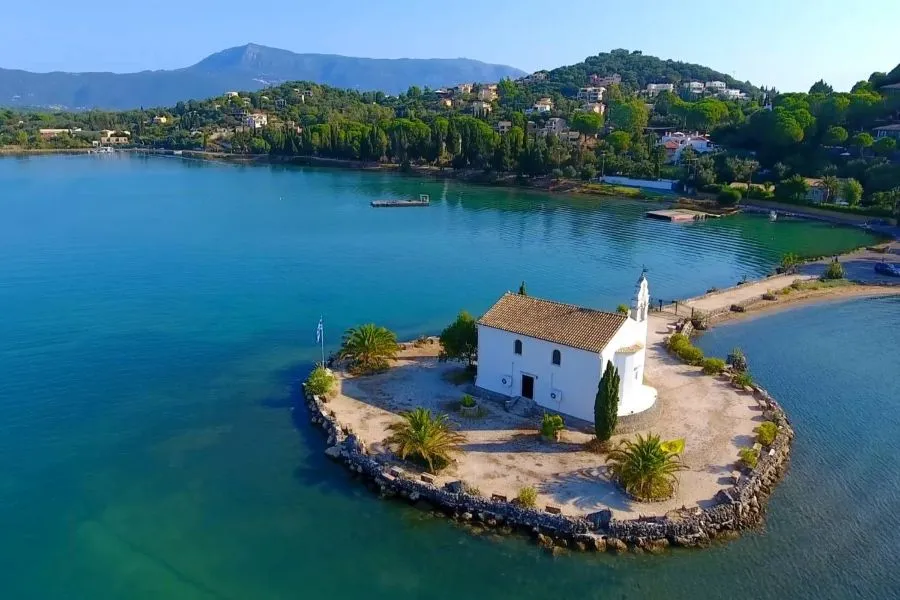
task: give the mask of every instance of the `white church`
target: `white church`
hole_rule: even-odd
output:
[[[620,387],[618,415],[622,417],[643,412],[653,407],[657,398],[656,390],[643,384],[650,300],[646,275],[642,272],[629,314],[611,313],[507,292],[478,321],[478,363],[476,387],[483,394],[515,399],[521,397],[543,407],[590,422],[594,421],[594,405],[600,379],[608,361],[617,367],[620,378]]]

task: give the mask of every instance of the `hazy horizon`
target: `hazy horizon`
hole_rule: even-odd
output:
[[[893,27],[900,21],[900,4],[893,0],[872,0],[851,8],[838,0],[757,1],[750,10],[722,5],[714,0],[698,0],[686,9],[683,5],[631,6],[584,0],[573,0],[560,12],[532,0],[503,0],[487,5],[470,0],[461,0],[437,15],[432,8],[405,0],[396,0],[376,6],[356,0],[339,4],[299,6],[278,0],[265,4],[265,10],[247,13],[246,5],[230,0],[221,0],[214,14],[204,7],[162,0],[153,12],[107,0],[93,0],[88,8],[100,14],[116,15],[116,21],[128,23],[128,43],[111,47],[101,36],[86,35],[81,27],[56,27],[51,37],[45,36],[48,13],[58,22],[76,24],[84,20],[85,6],[54,0],[47,0],[37,12],[23,4],[6,7],[7,22],[16,23],[0,40],[0,54],[8,58],[0,67],[37,72],[105,72],[124,73],[185,68],[220,50],[252,43],[301,53],[332,54],[368,58],[463,58],[510,66],[529,72],[579,63],[587,57],[621,47],[662,58],[700,64],[760,86],[773,86],[783,91],[805,91],[820,78],[842,91],[876,71],[890,71],[900,60],[900,39]],[[557,26],[548,30],[548,19]]]

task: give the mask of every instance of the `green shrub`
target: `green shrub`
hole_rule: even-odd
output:
[[[794,253],[787,253],[782,256],[780,266],[781,272],[787,274],[795,273],[802,261],[798,255]]]
[[[842,265],[839,261],[835,259],[828,266],[822,276],[822,279],[829,280],[836,280],[844,278],[844,270]]]
[[[725,362],[723,359],[715,358],[706,358],[702,361],[703,373],[709,375],[716,375],[722,373],[725,367]]]
[[[744,387],[747,386],[752,385],[752,376],[747,371],[736,373],[732,378],[732,383],[736,385]]]
[[[560,415],[554,414],[544,413],[540,429],[541,435],[547,438],[555,438],[558,432],[562,431],[564,428],[564,421]]]
[[[310,374],[306,380],[305,385],[307,391],[312,394],[321,396],[328,395],[333,389],[336,382],[335,376],[319,363]]]
[[[476,406],[476,402],[472,396],[466,393],[462,398],[460,403],[462,407],[471,408]]]
[[[417,408],[414,410],[401,413],[402,420],[389,426],[391,434],[386,441],[402,460],[410,459],[419,464],[426,466],[431,473],[450,465],[452,453],[465,438],[454,430],[447,415],[432,415],[431,411],[423,408]]]
[[[765,421],[756,428],[757,436],[757,441],[764,446],[770,446],[774,441],[777,435],[778,427],[773,421]]]
[[[625,304],[619,304],[616,309],[616,312],[627,316],[629,314],[630,310],[629,306]]]
[[[727,187],[720,190],[717,195],[717,204],[724,206],[733,206],[741,200],[742,196],[740,191],[734,188]]]
[[[673,352],[677,352],[678,348],[686,345],[690,345],[690,341],[688,337],[681,333],[674,333],[668,338],[667,343],[667,348]]]
[[[518,493],[516,500],[519,505],[525,507],[532,508],[536,505],[537,495],[535,488],[529,486],[521,489]]]
[[[742,464],[751,469],[755,468],[757,465],[759,457],[759,451],[751,447],[746,447],[739,450],[739,457]]]
[[[748,367],[748,362],[746,356],[740,348],[736,347],[727,355],[726,363],[732,366],[736,371],[745,371]]]
[[[679,357],[685,362],[692,365],[699,366],[702,362],[704,358],[702,350],[692,345],[688,345],[688,346],[681,348],[677,353]]]

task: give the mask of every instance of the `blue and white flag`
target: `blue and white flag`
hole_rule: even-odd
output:
[[[321,316],[316,329],[316,343],[320,343],[322,340],[324,330],[322,317]]]

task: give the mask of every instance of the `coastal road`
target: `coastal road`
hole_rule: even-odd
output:
[[[900,285],[900,278],[877,274],[874,269],[875,264],[881,261],[892,263],[900,267],[900,242],[895,241],[890,246],[888,252],[883,254],[864,249],[839,256],[839,259],[844,268],[846,278],[850,280],[868,284],[885,285]],[[800,267],[800,273],[807,276],[818,277],[822,275],[831,259],[825,259],[811,263],[805,264]]]

